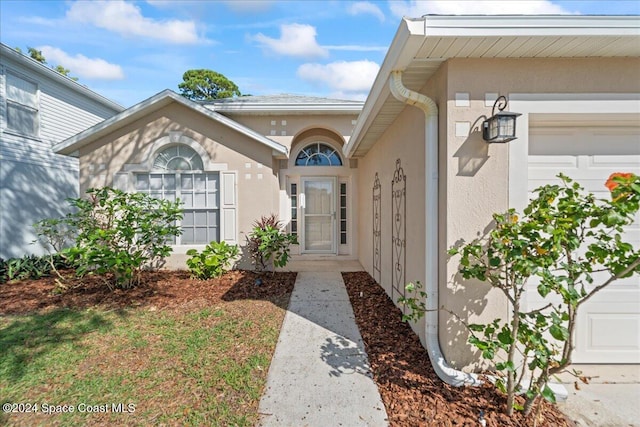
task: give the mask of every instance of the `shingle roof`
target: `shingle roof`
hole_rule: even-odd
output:
[[[333,104],[356,105],[363,105],[362,101],[347,100],[308,96],[304,95],[288,94],[274,94],[272,95],[253,95],[229,98],[224,98],[204,103],[205,104],[291,104]]]
[[[247,96],[231,98],[225,98],[202,103],[203,106],[217,112],[226,113],[269,114],[277,113],[284,114],[305,114],[312,113],[335,114],[359,114],[364,103],[361,101],[334,99],[301,95],[285,94],[277,94],[275,95],[269,95]]]

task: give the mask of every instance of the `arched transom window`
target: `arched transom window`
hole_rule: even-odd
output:
[[[191,147],[184,145],[175,145],[167,148],[158,153],[154,161],[153,168],[158,170],[174,171],[203,170],[203,162],[201,158]]]
[[[295,161],[295,166],[342,166],[342,160],[336,149],[326,144],[317,142],[307,145],[298,155]]]

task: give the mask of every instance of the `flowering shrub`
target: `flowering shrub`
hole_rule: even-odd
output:
[[[567,177],[561,174],[562,185],[546,185],[535,190],[533,198],[520,216],[512,209],[500,214],[494,214],[495,227],[487,236],[462,246],[449,249],[449,255],[460,254],[460,272],[464,278],[487,282],[504,294],[511,306],[511,318],[508,322],[497,319],[488,324],[466,324],[471,334],[469,342],[481,351],[482,357],[488,360],[501,359],[495,362],[495,368],[503,374],[496,383],[507,395],[506,411],[510,416],[516,408],[528,414],[537,400],[541,397],[553,402],[556,397],[547,384],[552,376],[566,370],[571,363],[577,314],[580,307],[597,293],[618,279],[640,273],[640,249],[624,241],[623,227],[632,223],[640,202],[640,177],[630,173],[615,173],[605,183],[611,192],[611,200],[600,200]],[[523,311],[522,298],[532,278],[537,279],[537,291],[543,298],[553,294],[560,298],[547,298],[551,301],[562,301],[529,311]],[[424,305],[404,303],[411,311],[409,317],[414,319],[424,313]],[[524,406],[517,405],[515,398],[516,393],[525,393]],[[605,273],[606,277],[595,284],[595,273]]]

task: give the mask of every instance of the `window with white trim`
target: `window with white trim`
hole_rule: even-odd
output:
[[[158,153],[154,160],[154,169],[164,170],[158,173],[140,173],[135,175],[135,190],[159,199],[174,201],[178,199],[182,202],[183,212],[183,218],[180,223],[183,233],[173,243],[178,245],[203,244],[220,240],[220,176],[218,172],[205,172],[196,168],[202,169],[202,159],[194,150],[187,146],[181,145],[167,148]]]
[[[303,149],[300,152],[296,158],[295,163],[296,166],[342,166],[342,160],[336,149],[324,143],[317,142],[308,145]]]
[[[39,135],[39,118],[38,87],[35,83],[28,81],[10,73],[6,73],[6,117],[7,129],[14,131],[23,135],[38,137]]]

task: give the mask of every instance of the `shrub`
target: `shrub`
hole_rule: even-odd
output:
[[[494,320],[488,324],[465,324],[470,331],[469,343],[476,347],[486,360],[507,357],[494,365],[507,379],[498,378],[497,386],[507,394],[506,411],[510,416],[516,408],[528,415],[536,402],[542,397],[554,403],[556,397],[548,384],[551,377],[567,370],[571,362],[578,309],[595,294],[619,279],[640,273],[640,249],[622,240],[623,227],[632,223],[640,204],[640,178],[632,174],[612,174],[606,184],[611,192],[611,200],[599,200],[565,175],[559,175],[564,185],[547,185],[534,190],[535,196],[520,216],[512,209],[500,214],[494,214],[495,228],[485,237],[449,250],[449,255],[460,254],[460,272],[465,279],[473,278],[488,283],[503,293],[510,304],[510,321]],[[545,307],[524,311],[522,298],[531,278],[537,278],[537,292],[549,302]],[[399,301],[410,309],[409,319],[414,320],[425,314],[425,305],[412,298]],[[518,406],[514,396],[524,392],[524,406]],[[597,271],[606,273],[599,283],[594,283]],[[411,290],[417,290],[411,283]]]
[[[620,178],[612,177],[609,182],[613,200],[598,200],[566,176],[560,175],[564,185],[547,185],[536,190],[537,195],[524,210],[521,220],[512,209],[504,214],[495,214],[496,227],[484,241],[472,242],[461,249],[461,272],[463,276],[489,282],[492,286],[502,291],[511,303],[512,319],[506,323],[497,319],[489,325],[469,325],[480,336],[472,335],[469,342],[481,350],[484,358],[492,360],[498,350],[505,350],[508,360],[496,364],[496,368],[507,373],[507,381],[504,387],[508,396],[507,412],[511,413],[514,402],[513,395],[521,390],[526,372],[529,377],[523,410],[528,414],[539,395],[553,402],[556,398],[548,385],[550,377],[564,370],[571,364],[576,319],[579,307],[596,293],[616,280],[640,272],[640,250],[622,240],[623,227],[633,222],[633,215],[638,209],[639,182],[636,176],[625,174]],[[562,302],[526,312],[522,310],[521,302],[528,280],[533,277],[539,278],[538,292],[543,298],[552,293],[558,295]],[[609,274],[602,282],[588,288],[594,282],[593,273],[603,270]],[[516,367],[518,353],[523,357],[527,370]]]
[[[203,251],[199,252],[195,249],[188,250],[186,254],[190,256],[186,262],[193,278],[202,279],[207,279],[220,276],[224,273],[226,265],[229,265],[238,254],[238,249],[237,245],[230,245],[223,241],[219,242],[213,241],[207,245]]]
[[[50,260],[50,256],[25,255],[23,258],[13,258],[6,260],[0,258],[0,283],[4,283],[12,280],[37,279],[49,276],[54,266]],[[55,266],[59,266],[61,262],[59,257],[54,257]]]
[[[75,244],[62,252],[76,267],[76,273],[81,276],[87,274],[97,274],[102,276],[109,287],[131,288],[139,282],[142,269],[158,267],[171,252],[170,240],[182,232],[175,222],[182,218],[182,212],[179,201],[172,202],[153,198],[141,193],[129,193],[107,187],[99,189],[91,189],[87,191],[88,198],[69,199],[74,211],[58,223],[43,224],[43,228],[57,243],[59,230],[68,230],[74,238]]]
[[[277,267],[284,267],[288,262],[290,257],[289,252],[291,244],[298,244],[297,237],[281,230],[281,224],[274,213],[256,221],[252,230],[248,237],[248,249],[256,270],[263,271],[268,269],[272,266]]]

